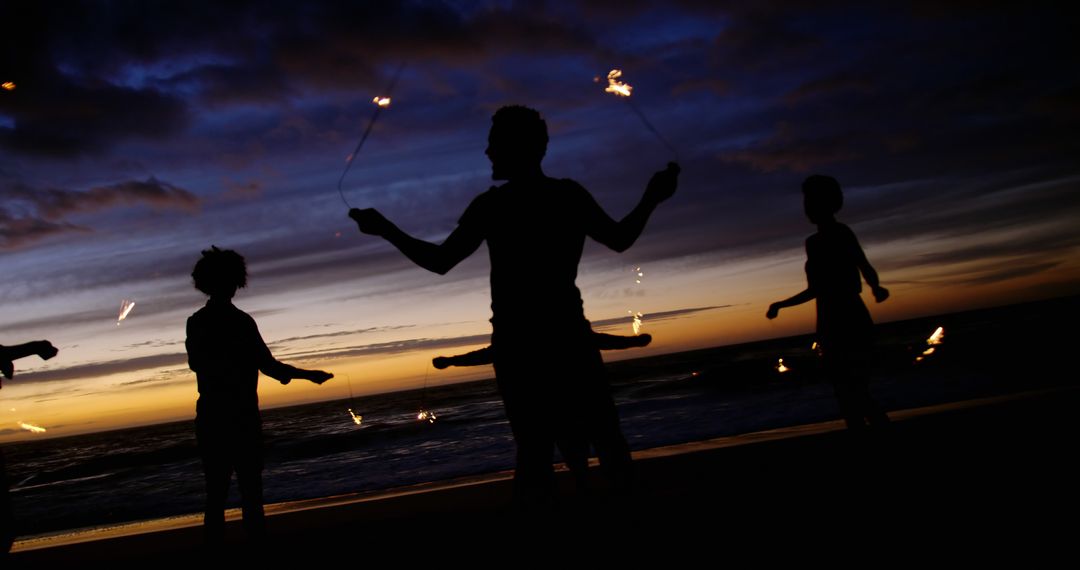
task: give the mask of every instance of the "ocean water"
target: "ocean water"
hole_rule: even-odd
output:
[[[262,411],[267,464],[263,476],[266,503],[382,489],[513,468],[514,445],[493,380],[437,388],[289,407]],[[632,448],[639,449],[839,418],[830,383],[820,375],[810,335],[615,363],[607,366],[623,429]],[[26,536],[97,525],[201,512],[203,497],[203,479],[191,422],[180,422],[4,446],[19,534]],[[1031,334],[1066,316],[1077,315],[1078,299],[1068,299],[892,323],[878,326],[878,356],[871,393],[886,409],[896,410],[952,401],[1077,384],[1061,354],[1076,343],[1076,335]],[[945,326],[945,342],[924,362],[915,362],[936,326]],[[439,417],[434,424],[416,420],[422,398]],[[354,425],[347,409],[363,414],[363,424]],[[780,357],[791,370],[782,374],[775,368]]]

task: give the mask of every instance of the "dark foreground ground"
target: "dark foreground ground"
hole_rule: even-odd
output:
[[[72,563],[114,562],[118,565],[190,566],[214,559],[274,566],[326,564],[364,567],[386,559],[397,565],[429,567],[461,562],[511,566],[613,560],[640,565],[647,559],[687,565],[727,566],[751,552],[754,562],[781,559],[807,562],[812,559],[870,566],[928,556],[938,561],[1006,560],[1072,566],[1077,542],[1080,472],[1076,420],[1080,389],[1063,388],[894,412],[892,433],[869,440],[854,439],[834,421],[635,452],[641,491],[623,501],[564,499],[564,507],[551,515],[516,513],[507,508],[510,491],[509,473],[427,484],[385,492],[268,506],[270,539],[265,545],[245,544],[238,520],[230,523],[231,541],[225,553],[204,552],[197,519],[191,517],[20,542],[3,567],[58,567]]]

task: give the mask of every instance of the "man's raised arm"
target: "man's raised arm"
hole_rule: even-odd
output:
[[[374,209],[354,209],[350,209],[349,216],[356,221],[361,232],[382,237],[396,247],[408,258],[422,268],[443,275],[474,252],[484,240],[482,236],[459,225],[442,244],[438,245],[415,238],[407,234]]]
[[[675,163],[669,163],[666,169],[653,175],[640,202],[629,214],[617,223],[590,197],[589,211],[585,213],[589,236],[613,250],[621,252],[629,248],[641,234],[651,214],[661,202],[671,197],[675,192],[680,167]]]

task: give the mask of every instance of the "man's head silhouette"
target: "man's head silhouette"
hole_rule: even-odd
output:
[[[536,110],[524,106],[514,105],[503,107],[496,112],[492,119],[492,124],[486,153],[492,163],[492,178],[496,180],[509,180],[517,177],[541,174],[540,164],[546,152],[548,136],[546,123]]]

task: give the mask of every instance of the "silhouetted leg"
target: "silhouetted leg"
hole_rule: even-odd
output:
[[[555,485],[553,465],[554,445],[554,435],[551,429],[542,386],[536,377],[536,367],[530,367],[524,351],[515,351],[509,346],[500,346],[495,363],[497,381],[516,446],[516,460],[514,478],[514,504],[521,509],[546,509],[552,507]]]
[[[582,433],[566,433],[564,429],[557,439],[557,446],[565,464],[570,471],[574,481],[575,489],[578,493],[585,494],[589,491],[588,471],[589,443]]]
[[[2,450],[0,450],[0,559],[4,558],[10,550],[14,540],[14,525],[12,507],[9,492],[9,483],[6,471],[6,466]]]
[[[858,390],[851,378],[844,375],[834,370],[835,377],[833,378],[834,390],[841,416],[844,420],[849,430],[861,430],[866,428],[863,409],[863,403]]]
[[[232,473],[231,466],[220,457],[210,457],[204,456],[203,461],[206,490],[206,504],[204,514],[204,538],[209,545],[220,545],[224,540],[224,527],[225,519],[224,514],[228,490]]]
[[[248,460],[237,466],[237,478],[242,500],[243,525],[248,537],[258,539],[265,536],[265,522],[263,502],[263,492],[261,476],[262,470],[261,465],[257,465]]]
[[[233,466],[227,452],[227,446],[221,426],[205,421],[201,422],[197,421],[196,435],[204,472],[206,499],[204,514],[204,538],[207,544],[214,546],[222,544],[224,540],[224,512]]]
[[[634,469],[628,444],[621,430],[617,409],[607,381],[602,359],[599,352],[595,350],[588,350],[578,354],[578,368],[581,372],[578,390],[585,402],[584,425],[588,438],[593,444],[600,462],[601,472],[612,490],[619,495],[632,493],[635,482]]]

